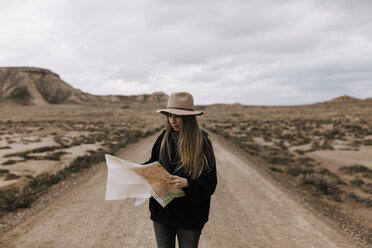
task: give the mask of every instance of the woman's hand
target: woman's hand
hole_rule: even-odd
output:
[[[178,188],[184,188],[188,187],[188,183],[186,178],[184,178],[174,175],[166,175],[166,178],[170,181],[168,181],[173,187]]]

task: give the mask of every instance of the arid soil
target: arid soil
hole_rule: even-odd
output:
[[[232,145],[217,137],[212,140],[217,160],[218,178],[218,187],[212,199],[210,219],[205,228],[201,237],[201,247],[333,247],[358,247],[349,236],[342,233],[336,228],[325,221],[294,198],[284,189],[265,175],[261,173]],[[131,200],[115,201],[104,201],[107,167],[102,163],[97,171],[90,179],[74,188],[60,197],[18,226],[0,237],[0,244],[5,247],[155,247],[155,242],[146,202],[136,208]],[[156,136],[152,136],[130,146],[118,155],[125,159],[137,162],[141,162],[147,159]]]
[[[202,247],[370,247],[372,243],[372,104],[365,102],[342,102],[286,107],[245,106],[241,104],[196,106],[206,113],[198,118],[202,127],[215,137],[214,144],[218,164],[219,184],[213,199],[210,221],[204,230],[201,241]],[[139,162],[147,160],[154,137],[143,138],[159,131],[165,122],[164,117],[155,113],[156,109],[162,108],[166,104],[129,102],[94,103],[86,105],[0,106],[0,216],[0,241],[0,247],[82,247],[142,247],[154,247],[154,241],[146,204],[135,208],[130,201],[104,202],[106,172],[106,166],[102,163],[105,153],[115,154],[121,157]],[[130,146],[141,138],[145,140]]]
[[[162,122],[155,115],[153,119],[146,116],[154,113],[144,105],[137,106],[132,103],[130,107],[123,104],[102,106],[80,105],[52,105],[40,107],[5,106],[0,108],[0,115],[5,118],[0,120],[0,215],[7,211],[11,211],[20,207],[28,207],[42,189],[48,187],[82,169],[104,160],[104,153],[112,153],[123,147],[155,132],[160,128]]]
[[[201,123],[207,129],[223,136],[236,144],[250,155],[255,161],[255,165],[264,170],[288,189],[295,190],[301,195],[306,196],[306,201],[318,210],[352,233],[357,233],[372,244],[372,103],[365,101],[354,102],[332,102],[301,106],[284,106],[272,107],[264,106],[224,105],[220,104],[204,106],[206,114]]]

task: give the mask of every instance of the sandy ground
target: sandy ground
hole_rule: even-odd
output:
[[[316,160],[325,163],[339,164],[336,168],[332,167],[329,169],[334,169],[335,172],[342,166],[363,165],[372,169],[372,147],[367,147],[362,147],[357,151],[344,151],[340,150],[324,151],[317,151],[309,153],[308,156]]]
[[[336,247],[358,247],[351,243],[347,237],[296,200],[287,192],[266,176],[262,174],[244,157],[236,153],[232,147],[217,137],[213,142],[217,160],[218,180],[217,192],[213,195],[210,218],[201,236],[200,247],[281,247],[285,248],[298,247],[325,247],[329,248]],[[107,170],[103,163],[101,168],[97,173],[84,183],[77,186],[54,201],[42,210],[0,237],[0,247],[123,247],[155,247],[155,243],[147,202],[135,208],[131,200],[117,201],[104,201]],[[136,162],[143,162],[148,159],[151,147],[156,137],[152,136],[128,147],[126,151],[118,156]]]
[[[0,137],[0,147],[10,147],[6,149],[0,149],[0,169],[7,169],[11,173],[20,176],[31,176],[35,178],[46,175],[55,174],[59,171],[70,165],[72,161],[79,156],[83,156],[89,154],[88,151],[95,151],[102,147],[102,142],[97,142],[93,144],[82,144],[75,146],[53,150],[53,152],[58,152],[62,151],[66,153],[60,156],[60,161],[52,160],[25,160],[19,156],[3,157],[6,155],[22,152],[26,152],[38,148],[51,147],[61,145],[54,141],[52,136],[43,137],[37,136],[27,136],[24,134],[16,134],[10,139],[14,142],[10,144]],[[23,177],[11,180],[4,180],[5,176],[0,179],[0,190],[3,190],[7,188],[18,188],[23,186],[29,184],[29,180]],[[83,135],[87,132],[66,132],[64,138],[69,139],[74,136]],[[14,160],[18,162],[11,165],[4,165],[2,164],[9,160]],[[31,155],[44,156],[50,152],[38,152]],[[7,138],[12,136],[3,136]]]

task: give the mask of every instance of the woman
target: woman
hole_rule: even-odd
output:
[[[192,95],[186,92],[178,92],[170,95],[166,109],[157,110],[157,113],[161,113],[167,116],[166,128],[157,139],[153,147],[151,157],[145,164],[157,161],[172,175],[167,176],[168,183],[177,188],[181,188],[185,193],[185,197],[175,198],[164,209],[154,198],[150,198],[149,208],[151,213],[157,246],[161,248],[175,247],[175,237],[177,236],[179,247],[198,247],[199,238],[204,225],[208,220],[210,205],[210,197],[214,193],[217,183],[215,159],[211,143],[206,132],[200,129],[196,117],[204,112],[194,110],[194,104]]]

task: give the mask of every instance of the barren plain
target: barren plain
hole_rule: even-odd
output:
[[[371,247],[372,201],[372,108],[370,102],[340,102],[288,107],[245,106],[241,104],[196,106],[206,112],[198,119],[212,137],[218,164],[219,185],[212,201],[211,215],[201,239],[201,247]],[[0,244],[5,247],[78,247],[82,244],[86,247],[154,247],[154,240],[145,204],[136,209],[130,201],[104,202],[106,171],[103,161],[105,153],[116,154],[124,158],[139,162],[147,160],[155,136],[163,126],[165,119],[155,113],[155,109],[165,107],[163,103],[144,104],[133,102],[128,104],[50,105],[41,107],[0,106],[0,201],[2,216],[0,220],[1,230]],[[76,184],[41,208],[19,221],[19,216],[38,205],[38,199],[53,192],[54,185],[61,185],[76,175],[90,175],[86,180]]]
[[[0,116],[2,116],[0,123],[0,189],[2,193],[0,199],[0,215],[21,207],[28,207],[42,189],[54,184],[70,175],[99,162],[104,160],[104,153],[115,153],[116,150],[136,141],[140,138],[156,132],[161,126],[160,116],[153,116],[149,118],[151,114],[147,106],[137,105],[133,102],[131,107],[123,104],[115,105],[52,105],[40,107],[24,106],[5,106],[0,108]]]
[[[224,105],[218,104],[205,107],[207,114],[201,123],[205,128],[226,138],[236,144],[248,153],[256,166],[269,174],[284,186],[294,192],[324,215],[334,220],[337,225],[352,232],[357,232],[371,243],[372,237],[372,101],[347,101],[345,102],[328,102],[310,105],[273,107],[264,106]]]

